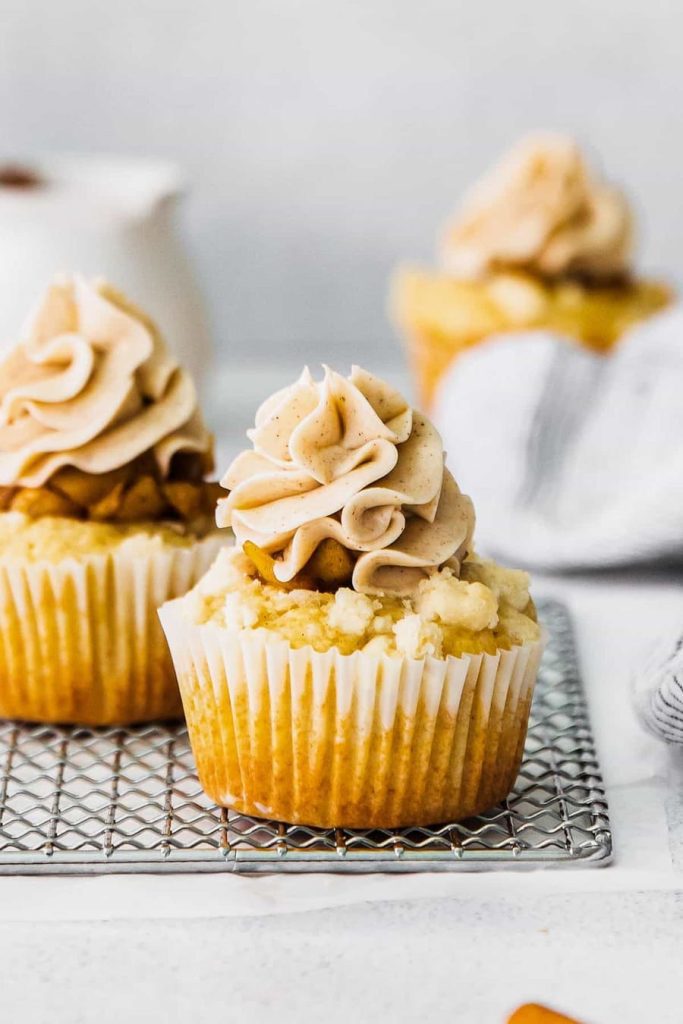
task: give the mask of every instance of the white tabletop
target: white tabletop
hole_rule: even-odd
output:
[[[238,1012],[263,1021],[277,1009],[279,1021],[301,1021],[318,1012],[329,1022],[373,1019],[384,1011],[400,1022],[431,1012],[453,1015],[456,1021],[499,1024],[511,1007],[524,1000],[548,1001],[594,1024],[629,1024],[644,1021],[680,1023],[680,957],[683,952],[680,916],[680,797],[668,780],[679,768],[668,766],[666,749],[640,731],[628,704],[629,673],[657,629],[683,616],[683,586],[671,578],[543,580],[541,589],[564,597],[572,606],[615,833],[616,862],[609,868],[452,876],[243,878],[231,876],[119,877],[78,879],[0,878],[0,961],[3,965],[2,1004],[8,1020],[65,1022],[139,1020],[191,1021],[236,1020]]]
[[[628,702],[631,675],[658,632],[683,619],[683,575],[618,574],[537,579],[536,591],[564,598],[573,614],[596,738],[606,783],[615,840],[615,861],[611,867],[477,875],[236,877],[231,875],[0,879],[0,1002],[5,1020],[54,1024],[133,1021],[263,1021],[371,1021],[386,1013],[399,1022],[440,1016],[467,1024],[501,1024],[512,1007],[526,1000],[548,1002],[592,1024],[681,1024],[683,999],[680,866],[683,862],[683,804],[680,785],[683,761],[641,730]]]

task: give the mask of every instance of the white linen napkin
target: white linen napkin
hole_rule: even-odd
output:
[[[641,669],[633,678],[633,695],[635,708],[641,722],[649,732],[670,743],[683,744],[683,623],[669,635],[660,640]]]
[[[573,342],[542,331],[495,337],[459,356],[443,382],[436,400],[435,420],[443,436],[449,464],[461,488],[473,498],[477,514],[477,547],[514,563],[549,569],[601,567],[683,558],[683,309],[678,307],[657,316],[631,332],[608,358],[594,355]]]

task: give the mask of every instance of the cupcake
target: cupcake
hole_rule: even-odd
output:
[[[390,827],[464,818],[495,804],[510,791],[519,769],[542,642],[525,574],[479,559],[473,552],[474,509],[444,465],[441,439],[433,426],[388,385],[357,367],[348,378],[326,369],[322,383],[305,372],[294,385],[272,396],[260,408],[249,437],[253,447],[238,455],[222,481],[230,495],[218,503],[217,523],[234,531],[236,546],[222,551],[208,573],[187,596],[166,604],[160,613],[177,672],[200,782],[218,804],[249,814],[321,826]]]
[[[663,308],[670,300],[670,290],[659,282],[639,279],[633,273],[633,218],[627,201],[618,189],[600,179],[587,165],[574,140],[562,136],[542,135],[523,139],[467,197],[441,240],[438,271],[405,268],[398,271],[392,286],[391,312],[406,340],[422,403],[428,408],[441,375],[459,352],[495,333],[542,327],[573,339],[598,352],[607,353],[628,328]]]
[[[48,290],[24,332],[24,339],[0,366],[0,716],[52,722],[126,723],[179,715],[182,709],[172,664],[156,614],[159,605],[186,592],[202,576],[226,538],[215,527],[212,514],[218,489],[204,480],[212,467],[212,440],[199,413],[194,383],[168,352],[154,324],[105,283],[59,278]]]

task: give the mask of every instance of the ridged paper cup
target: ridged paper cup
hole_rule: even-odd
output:
[[[54,563],[6,558],[0,561],[0,716],[50,722],[76,722],[93,725],[129,723],[182,715],[182,707],[171,660],[157,616],[158,606],[187,592],[206,570],[225,541],[225,535],[214,531],[189,546],[138,542],[136,536],[103,553],[81,554]]]
[[[432,406],[440,381],[456,357],[467,348],[482,340],[482,336],[472,335],[451,338],[440,336],[436,333],[413,327],[406,335],[406,344],[409,363],[415,378],[420,400],[426,409]]]
[[[175,664],[200,781],[208,795],[218,804],[246,813],[294,823],[365,828],[425,824],[464,818],[492,806],[508,794],[519,771],[542,643],[532,643],[495,654],[416,660],[363,653],[315,652],[310,648],[294,649],[265,630],[239,631],[208,624],[194,625],[185,615],[182,600],[165,605],[159,612]]]
[[[484,296],[452,291],[463,286],[441,275],[434,276],[402,267],[393,276],[389,303],[392,317],[404,339],[405,347],[422,406],[427,409],[432,405],[439,383],[453,361],[462,351],[501,330],[515,328],[514,321],[505,326],[500,314]],[[520,323],[518,329],[525,325]]]

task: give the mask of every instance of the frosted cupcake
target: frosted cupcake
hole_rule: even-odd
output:
[[[212,466],[212,439],[202,420],[192,379],[171,357],[152,322],[107,285],[77,278],[57,280],[48,290],[25,332],[25,338],[0,366],[0,716],[53,722],[74,721],[92,724],[124,723],[178,715],[182,708],[172,666],[155,610],[166,600],[184,593],[200,578],[225,540],[211,520],[217,487],[204,481]]]
[[[633,216],[621,191],[600,179],[588,166],[573,139],[557,135],[538,135],[523,140],[469,194],[441,240],[438,271],[404,268],[395,276],[392,292],[392,313],[407,340],[409,357],[419,385],[421,402],[428,407],[440,377],[458,353],[497,332],[543,327],[561,333],[599,352],[607,352],[630,327],[664,307],[671,298],[667,286],[633,276]]]
[[[496,803],[510,791],[519,769],[542,642],[525,574],[482,561],[472,553],[473,508],[445,467],[441,441],[434,427],[389,386],[356,367],[348,379],[327,369],[321,384],[305,372],[296,384],[272,396],[258,410],[250,448],[237,456],[222,482],[231,493],[218,504],[217,522],[235,531],[236,548],[224,551],[190,594],[163,607],[161,617],[176,667],[200,779],[207,793],[219,804],[251,814],[323,826],[398,826],[466,817]]]

